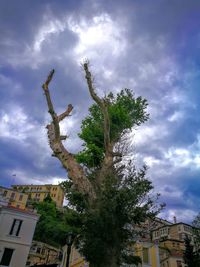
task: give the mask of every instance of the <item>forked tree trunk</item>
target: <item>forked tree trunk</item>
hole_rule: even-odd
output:
[[[96,202],[98,203],[97,193],[94,188],[97,188],[101,190],[101,186],[103,181],[108,174],[113,170],[114,161],[112,160],[117,156],[113,152],[113,145],[110,139],[110,120],[108,112],[108,104],[106,98],[101,99],[95,92],[93,85],[92,75],[91,74],[88,67],[88,62],[84,62],[83,66],[88,87],[91,96],[100,108],[103,115],[104,121],[104,142],[105,156],[100,170],[98,171],[96,179],[96,184],[95,186],[91,183],[86,174],[83,167],[77,162],[74,156],[63,145],[62,141],[68,137],[60,134],[60,127],[59,125],[60,121],[69,116],[74,107],[70,104],[69,104],[65,112],[58,116],[55,111],[52,103],[48,86],[52,79],[54,74],[54,70],[51,71],[47,79],[42,87],[47,101],[48,109],[52,119],[51,123],[47,125],[48,133],[48,137],[50,146],[53,152],[52,156],[57,157],[63,166],[66,170],[69,178],[73,181],[73,184],[80,193],[84,194],[92,208]],[[117,251],[117,246],[112,248],[108,249],[106,257],[106,259],[103,264],[100,263],[96,266],[90,263],[90,267],[119,267],[118,260],[119,253]]]

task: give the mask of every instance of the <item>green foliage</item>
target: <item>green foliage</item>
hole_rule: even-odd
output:
[[[192,226],[193,224],[193,234],[195,237],[195,246],[196,250],[199,250],[200,252],[200,212],[195,218],[193,221]]]
[[[82,121],[81,132],[79,136],[84,142],[82,151],[76,155],[77,160],[86,167],[88,178],[92,183],[96,189],[97,199],[92,205],[87,202],[87,197],[77,191],[71,180],[66,181],[62,184],[69,202],[75,211],[80,220],[79,231],[79,235],[76,242],[76,246],[89,262],[91,266],[97,267],[120,266],[121,263],[134,264],[141,262],[141,259],[132,255],[127,252],[126,248],[132,247],[141,232],[138,227],[143,222],[147,219],[156,216],[163,206],[156,206],[158,195],[154,197],[149,194],[153,188],[152,184],[146,177],[146,167],[136,170],[132,161],[123,166],[122,164],[117,167],[113,167],[105,176],[101,185],[97,184],[97,178],[105,156],[103,115],[98,105],[95,104],[90,107],[88,116]],[[110,137],[112,145],[120,142],[122,136],[129,132],[134,127],[138,126],[147,120],[149,116],[146,111],[147,105],[147,101],[141,97],[135,98],[131,90],[126,89],[115,95],[109,94],[104,100],[107,104],[110,121]]]
[[[64,245],[65,245],[66,241],[66,236],[67,232],[72,231],[75,233],[77,233],[78,226],[80,225],[80,220],[77,216],[76,212],[72,210],[68,209],[68,208],[62,211],[58,210],[53,202],[45,201],[47,202],[35,203],[34,204],[34,205],[40,215],[40,217],[35,229],[34,238],[35,240],[47,243],[51,245],[59,247],[59,246]]]
[[[188,267],[195,267],[200,266],[200,258],[198,252],[196,252],[194,251],[194,247],[191,243],[191,241],[189,237],[187,235],[184,241],[185,243],[184,260]]]
[[[125,264],[137,266],[141,263],[142,263],[142,261],[140,257],[138,256],[130,255],[126,255],[126,254],[122,256],[123,260],[123,261]]]
[[[45,198],[44,197],[44,202],[52,203],[51,202],[53,201],[50,195],[50,194],[49,192]]]
[[[133,92],[129,89],[124,89],[115,97],[110,93],[105,100],[107,102],[109,115],[110,119],[110,134],[111,142],[115,143],[119,141],[122,135],[126,133],[134,127],[139,125],[147,120],[149,116],[146,111],[147,105],[147,101],[139,97],[135,98]],[[77,160],[81,163],[90,168],[99,168],[104,157],[104,138],[103,115],[98,104],[93,104],[89,110],[89,115],[82,121],[81,132],[79,136],[84,142],[84,149],[77,156]]]
[[[97,267],[102,266],[107,266],[106,263],[108,262],[114,247],[116,251],[116,256],[118,263],[123,262],[135,263],[139,261],[138,257],[130,256],[124,252],[124,248],[128,247],[133,245],[140,232],[135,230],[135,226],[137,225],[137,227],[148,218],[153,217],[159,212],[159,208],[155,207],[155,203],[156,199],[152,199],[148,194],[153,187],[150,181],[145,178],[146,170],[146,166],[137,172],[135,168],[132,168],[132,162],[129,162],[128,166],[126,166],[127,176],[121,175],[114,172],[112,176],[108,176],[104,181],[101,193],[98,198],[96,205],[90,208],[85,200],[84,196],[74,190],[72,185],[71,191],[68,182],[68,189],[69,195],[66,195],[70,201],[77,209],[82,226],[79,233],[79,238],[76,244],[79,250],[93,266]]]

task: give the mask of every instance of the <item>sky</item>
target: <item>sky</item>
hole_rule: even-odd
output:
[[[89,106],[93,103],[89,95],[81,64],[85,58],[89,59],[98,94],[102,97],[110,91],[117,93],[123,88],[132,88],[136,95],[148,99],[150,118],[148,122],[134,130],[130,136],[130,152],[134,154],[136,163],[149,165],[147,176],[153,183],[155,192],[161,193],[160,201],[167,204],[160,216],[171,221],[175,215],[177,220],[190,223],[200,210],[200,87],[200,0],[194,0],[117,0],[113,1],[109,0],[63,0],[56,1],[48,0],[0,0],[0,185],[8,187],[12,184],[30,184],[57,183],[65,180],[67,176],[59,161],[51,156],[52,152],[49,148],[45,126],[50,120],[41,86],[50,70],[54,68],[56,72],[50,87],[52,97],[57,113],[62,113],[70,102],[74,107],[72,115],[61,124],[63,134],[70,135],[65,144],[70,151],[75,152],[81,149],[81,141],[77,135],[80,129],[81,120],[87,115]]]

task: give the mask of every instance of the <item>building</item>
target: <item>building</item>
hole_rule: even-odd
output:
[[[72,267],[89,267],[89,263],[84,260],[84,256],[83,258],[74,246],[72,246],[70,257],[69,266]],[[66,244],[63,248],[63,254],[62,261],[60,267],[64,267],[66,266],[67,256],[67,246]]]
[[[131,248],[130,249],[130,254],[141,257],[142,263],[137,267],[160,267],[160,265],[159,250],[158,245],[151,242],[143,242],[139,241]],[[75,247],[72,247],[71,253],[70,256],[70,267],[89,267],[89,263],[85,260],[83,256],[82,257],[78,251],[77,251]],[[67,266],[66,265],[67,255],[67,247],[66,245],[63,249],[63,258],[62,262],[60,266],[63,267]],[[132,265],[122,265],[125,267],[134,266]]]
[[[138,265],[141,267],[160,267],[160,261],[159,248],[157,244],[156,243],[139,241],[134,245],[133,250],[133,254],[140,257],[142,261],[142,264]]]
[[[191,240],[194,245],[194,234],[193,227],[188,224],[182,223],[183,222],[178,223],[177,224],[175,219],[175,223],[170,225],[165,225],[157,228],[152,231],[152,238],[153,242],[157,242],[159,244],[160,252],[160,259],[161,267],[184,267],[185,265],[183,258],[183,253],[185,249],[185,245],[184,240],[187,235]]]
[[[33,241],[31,247],[28,257],[28,258],[26,266],[38,265],[45,264],[60,264],[62,259],[62,253],[61,249],[54,247],[42,242],[37,241]]]
[[[16,190],[0,186],[0,202],[3,206],[5,204],[22,209],[25,209],[28,198],[28,195],[26,193],[20,192]]]
[[[39,217],[36,213],[28,211],[18,208],[10,206],[0,206],[0,262],[0,266],[25,267],[28,255],[30,249],[35,228],[37,222]]]
[[[48,195],[49,194],[54,202],[55,202],[57,207],[60,208],[63,206],[64,194],[64,192],[61,186],[59,185],[46,184],[44,185],[36,185],[30,184],[32,185],[12,185],[12,188],[20,192],[24,192],[28,194],[28,201],[32,200],[35,201],[42,202]]]

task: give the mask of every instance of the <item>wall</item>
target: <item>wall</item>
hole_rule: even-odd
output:
[[[26,263],[27,258],[32,241],[33,236],[38,217],[36,214],[29,213],[22,210],[17,209],[9,207],[0,207],[0,226],[1,224],[0,231],[0,262],[4,252],[4,248],[10,248],[14,250],[11,260],[10,266],[15,267],[24,267]],[[21,230],[20,228],[19,236],[9,235],[14,219],[22,220]]]

